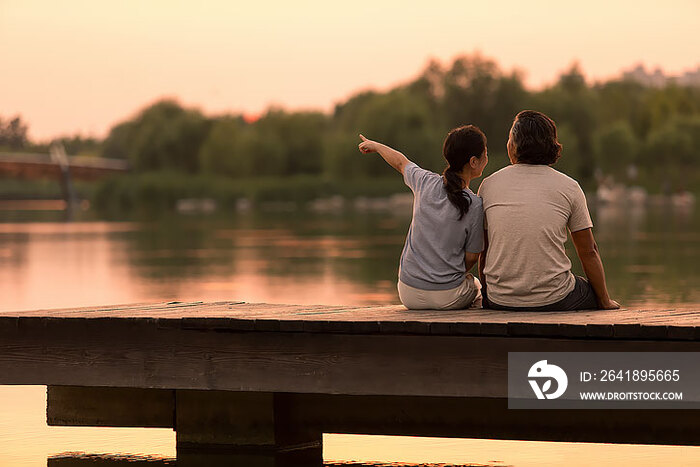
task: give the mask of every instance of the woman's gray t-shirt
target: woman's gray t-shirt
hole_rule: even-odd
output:
[[[412,162],[404,167],[404,182],[414,192],[413,215],[401,257],[399,278],[401,282],[412,287],[425,290],[445,290],[457,287],[464,281],[466,272],[465,252],[480,253],[484,247],[483,210],[482,200],[467,188],[463,191],[472,200],[468,211],[460,220],[458,209],[448,200],[441,175],[424,169]]]

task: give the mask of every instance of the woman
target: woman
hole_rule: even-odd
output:
[[[406,185],[414,192],[413,215],[400,261],[398,287],[400,301],[409,309],[458,309],[470,307],[480,296],[480,282],[468,272],[477,261],[483,246],[483,217],[482,202],[468,187],[470,181],[481,175],[488,161],[485,135],[476,126],[468,125],[450,130],[443,144],[443,155],[448,164],[442,175],[423,169],[409,160],[401,153],[383,144],[369,140],[361,135],[360,151],[364,154],[378,152],[386,162],[402,174]]]
[[[491,309],[544,311],[590,309],[616,309],[621,306],[609,297],[603,266],[591,229],[593,225],[587,207],[584,193],[576,181],[550,167],[560,158],[562,146],[558,141],[555,123],[543,113],[526,110],[516,116],[511,128],[507,148],[511,165],[484,179],[479,189],[485,213],[486,244],[481,256],[479,270],[481,279],[484,283],[483,306]],[[565,251],[568,229],[588,280],[571,273],[571,263]]]

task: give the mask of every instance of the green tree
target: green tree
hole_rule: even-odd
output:
[[[326,173],[342,177],[349,176],[343,171],[353,169],[348,173],[359,177],[382,177],[391,176],[391,172],[383,161],[375,157],[358,157],[359,133],[393,147],[402,152],[421,166],[438,171],[445,165],[441,157],[441,147],[444,129],[436,127],[430,100],[427,95],[420,95],[415,88],[404,86],[384,94],[365,94],[353,101],[350,108],[336,108],[334,123],[336,128],[326,140]]]
[[[671,121],[661,128],[650,133],[646,141],[643,152],[643,160],[646,171],[662,179],[664,185],[678,189],[686,186],[691,170],[698,167],[697,154],[697,147],[693,147],[693,136],[687,133],[677,121]]]
[[[647,140],[645,153],[648,166],[660,164],[666,164],[674,166],[679,166],[683,164],[688,164],[696,159],[696,150],[693,146],[693,140],[692,136],[684,131],[676,122],[672,122],[650,134]]]
[[[382,174],[383,164],[386,165],[371,154],[367,155],[361,154],[357,148],[360,141],[354,132],[339,131],[337,130],[326,135],[324,139],[324,174],[330,178],[336,180],[354,180],[374,175]]]
[[[21,116],[17,116],[5,122],[1,117],[0,120],[0,146],[4,146],[14,150],[22,149],[29,143],[27,134],[28,130],[28,125],[22,121]]]
[[[328,124],[328,117],[319,112],[301,112],[291,113],[273,108],[252,124],[243,125],[231,122],[217,122],[212,133],[202,149],[201,157],[208,170],[221,170],[226,174],[237,177],[280,176],[303,174],[320,174],[323,169],[323,143]]]
[[[562,157],[554,167],[585,183],[591,183],[596,167],[622,178],[631,162],[640,170],[639,182],[653,190],[658,184],[654,178],[659,174],[670,182],[700,187],[700,87],[671,84],[660,87],[649,87],[627,79],[619,79],[589,85],[577,63],[560,75],[556,83],[537,91],[525,90],[520,72],[503,72],[495,61],[476,54],[459,56],[445,65],[431,59],[418,76],[386,91],[363,91],[338,104],[331,115],[315,112],[292,112],[277,108],[270,109],[257,121],[250,123],[231,116],[208,119],[196,110],[184,108],[170,100],[158,102],[113,128],[101,147],[103,156],[129,159],[137,170],[152,171],[171,169],[189,173],[200,171],[240,178],[267,177],[273,186],[276,178],[298,175],[312,175],[300,178],[314,184],[316,176],[337,181],[349,179],[358,187],[362,179],[395,177],[391,169],[377,155],[361,155],[357,149],[359,133],[393,146],[427,169],[440,172],[445,164],[441,156],[442,143],[450,128],[469,123],[478,125],[488,136],[490,162],[485,171],[485,176],[507,164],[505,145],[512,120],[518,111],[528,108],[542,111],[555,120],[563,147]],[[18,119],[12,130],[27,147],[41,148],[26,141],[26,129]],[[65,140],[75,147],[91,147],[92,141]],[[0,123],[0,136],[7,133],[8,123]],[[8,145],[6,135],[0,144]]]
[[[598,96],[597,101],[597,110],[596,122],[600,128],[621,121],[627,121],[637,139],[646,135],[649,129],[649,123],[643,109],[645,96],[647,88],[636,82],[628,80],[614,80],[597,85],[593,89]]]
[[[592,137],[596,127],[597,96],[586,84],[584,77],[578,64],[574,64],[570,69],[561,75],[557,83],[553,86],[533,95],[533,102],[536,108],[554,119],[558,127],[565,124],[569,127],[569,131],[575,136],[579,162],[576,167],[571,166],[569,170],[573,170],[572,176],[582,181],[591,180],[594,170],[593,147]]]
[[[85,137],[78,135],[73,136],[67,136],[58,138],[54,141],[60,142],[64,147],[68,155],[84,155],[88,156],[99,155],[101,148],[101,141],[96,138],[90,137]]]
[[[665,87],[657,89],[649,88],[645,96],[644,105],[644,111],[648,120],[649,131],[653,131],[664,126],[672,119],[676,117],[690,116],[700,114],[700,88],[696,87],[682,87],[674,84],[671,84]]]
[[[198,111],[181,107],[176,101],[166,100],[156,103],[142,111],[133,121],[121,123],[113,129],[105,142],[103,156],[128,158],[136,170],[148,170],[171,169],[194,173],[199,170],[199,150],[210,129],[210,121]]]
[[[103,143],[102,150],[102,157],[130,160],[130,154],[133,150],[133,141],[138,129],[137,121],[131,120],[115,125],[110,131],[108,136]]]
[[[238,133],[231,150],[234,157],[230,162],[232,169],[231,175],[241,177],[282,176],[285,172],[285,147],[274,135],[266,134],[259,126],[255,124],[244,127]]]
[[[318,174],[322,172],[323,146],[323,137],[328,125],[328,118],[320,112],[300,112],[290,113],[277,109],[271,109],[262,118],[255,122],[254,126],[259,133],[261,139],[269,139],[281,147],[282,161],[281,173],[285,175],[300,174]]]
[[[240,175],[243,169],[240,165],[241,161],[235,152],[237,143],[246,124],[241,117],[226,116],[220,118],[215,121],[207,137],[201,146],[199,154],[200,164],[202,171],[217,174],[233,176]]]
[[[523,108],[526,102],[527,94],[523,86],[521,74],[516,71],[505,76],[494,61],[486,59],[477,54],[469,56],[462,56],[455,59],[451,67],[444,72],[442,79],[442,106],[449,128],[469,123],[479,126],[486,133],[490,147],[498,148],[498,152],[504,152],[509,130],[514,116]]]
[[[612,174],[619,178],[623,177],[628,166],[637,162],[636,158],[638,149],[638,143],[629,122],[624,120],[619,120],[611,125],[600,128],[594,134],[594,143],[596,166],[600,168],[605,174]]]
[[[558,134],[558,139],[562,145],[562,151],[561,156],[554,166],[554,168],[578,180],[582,171],[582,165],[586,163],[582,158],[578,137],[573,129],[567,122],[558,126],[557,132]]]

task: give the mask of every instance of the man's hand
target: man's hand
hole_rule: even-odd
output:
[[[362,153],[366,154],[374,152],[378,152],[379,143],[368,139],[361,134],[359,136],[362,141],[358,146],[359,149]]]
[[[600,308],[600,309],[607,310],[611,310],[618,309],[620,308],[620,304],[614,300],[610,299],[607,302],[599,304]]]

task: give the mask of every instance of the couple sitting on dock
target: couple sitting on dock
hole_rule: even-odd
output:
[[[462,126],[449,131],[443,145],[443,155],[448,165],[442,175],[421,168],[398,151],[361,135],[360,151],[364,153],[378,152],[385,161],[402,174],[406,184],[414,193],[413,216],[400,261],[398,287],[400,300],[408,309],[461,309],[477,306],[480,300],[484,308],[500,310],[556,311],[587,309],[616,309],[621,306],[608,295],[603,266],[592,231],[592,223],[583,191],[576,181],[551,167],[561,155],[555,123],[543,113],[526,110],[516,115],[510,131],[506,150],[511,164],[483,180],[476,195],[469,188],[469,181],[481,176],[488,161],[486,135],[475,125]],[[573,275],[565,249],[568,229],[587,278]],[[477,262],[481,281],[468,272]]]

